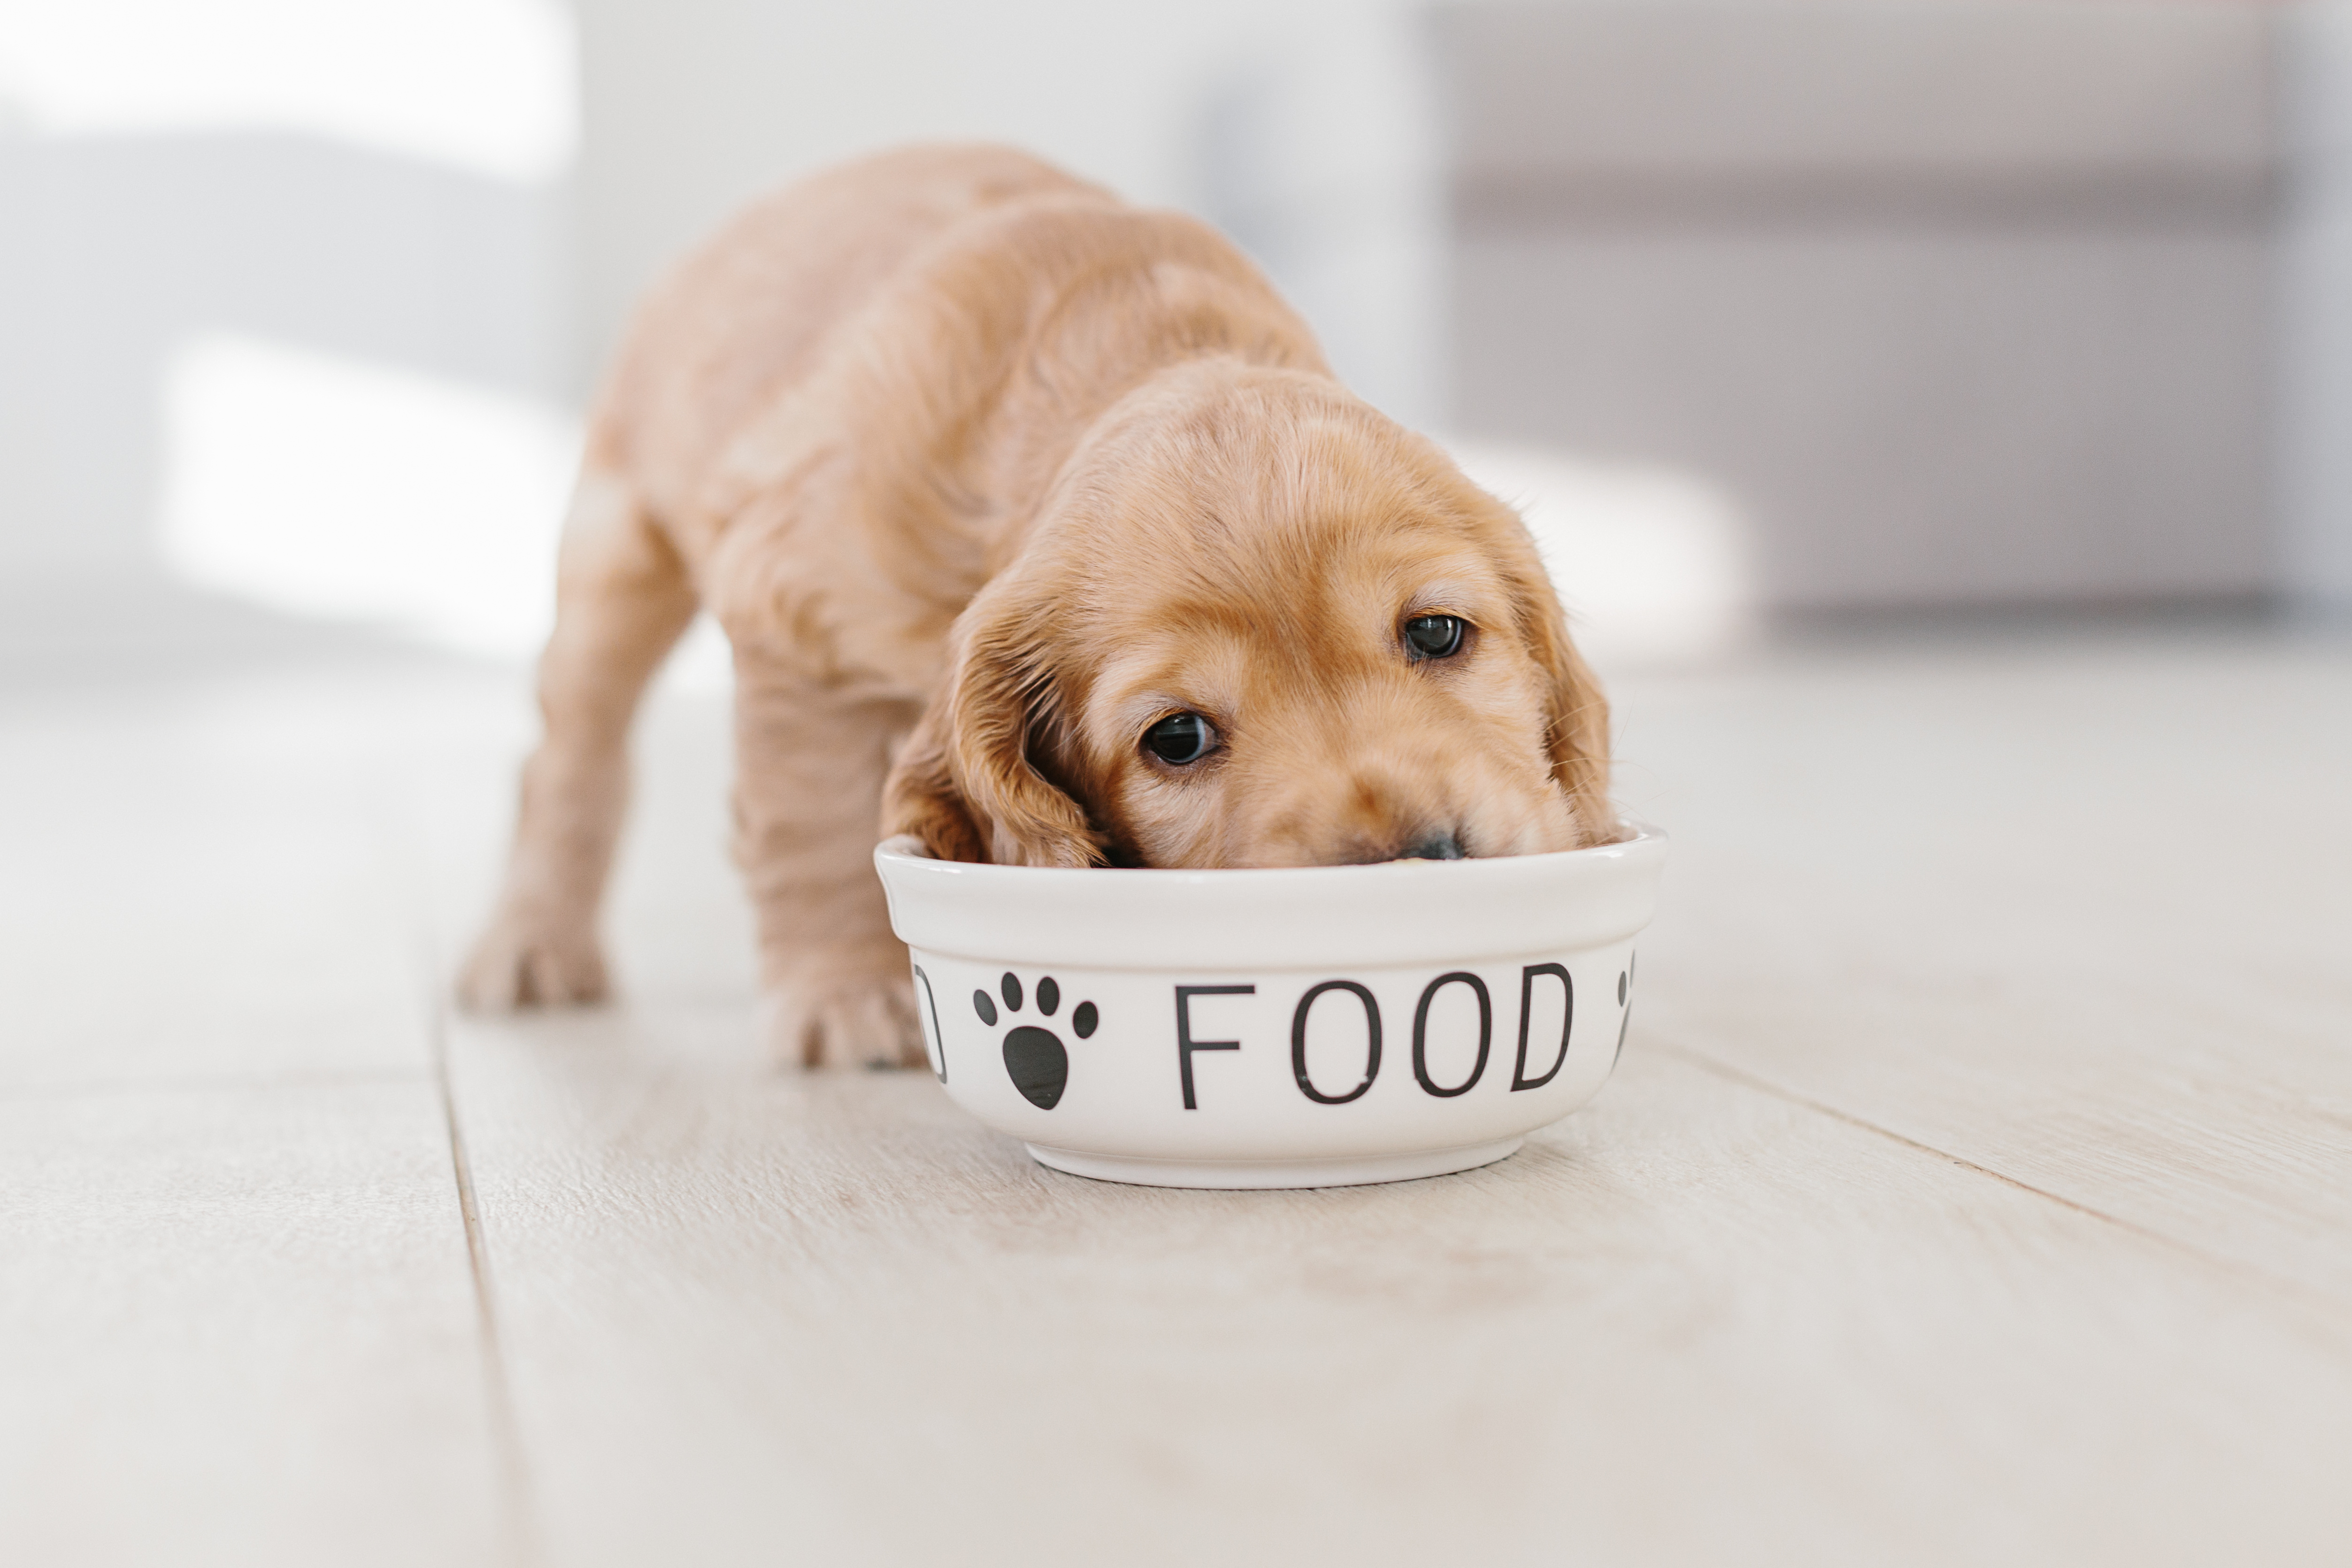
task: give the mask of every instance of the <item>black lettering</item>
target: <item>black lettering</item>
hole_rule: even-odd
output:
[[[1317,984],[1303,995],[1295,1012],[1292,1031],[1292,1055],[1295,1079],[1300,1089],[1309,1100],[1321,1104],[1345,1104],[1359,1099],[1370,1089],[1381,1065],[1382,1035],[1378,1002],[1365,986],[1352,981],[1332,980]],[[1321,994],[1336,989],[1352,993],[1362,1004],[1368,1026],[1367,1058],[1362,1080],[1352,1089],[1344,1095],[1328,1096],[1319,1091],[1310,1079],[1306,1063],[1306,1032],[1311,1006]]]
[[[1433,981],[1421,994],[1415,1016],[1412,1043],[1412,1062],[1415,1078],[1425,1091],[1434,1097],[1452,1098],[1466,1092],[1479,1081],[1487,1062],[1491,1039],[1491,1000],[1482,979],[1466,972],[1452,972]],[[1465,984],[1472,987],[1478,1002],[1480,1024],[1477,1056],[1472,1073],[1462,1084],[1452,1088],[1441,1088],[1428,1075],[1425,1055],[1426,1021],[1434,996],[1443,988],[1453,984]]]
[[[1564,1063],[1569,1046],[1574,1009],[1574,990],[1571,977],[1562,965],[1553,963],[1524,966],[1517,1053],[1512,1091],[1541,1088],[1553,1079]],[[1525,1076],[1528,1064],[1533,983],[1541,975],[1556,976],[1562,985],[1564,1009],[1562,1033],[1556,1060],[1541,1077],[1530,1079]]]
[[[1255,994],[1255,985],[1179,986],[1174,987],[1183,1108],[1189,1110],[1197,1109],[1192,1057],[1194,1052],[1203,1050],[1239,1050],[1239,1041],[1194,1041],[1190,1035],[1189,1004],[1192,997],[1202,994]]]

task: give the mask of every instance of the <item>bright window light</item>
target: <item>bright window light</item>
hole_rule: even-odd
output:
[[[301,616],[365,622],[463,651],[507,658],[535,652],[551,625],[555,542],[577,460],[578,431],[565,416],[523,400],[380,366],[234,336],[204,335],[174,354],[164,377],[165,453],[161,547],[167,566],[186,582]]]
[[[570,9],[559,0],[0,0],[0,118],[16,118],[38,136],[92,136],[257,129],[303,132],[512,181],[544,182],[568,165],[577,142],[576,38]]]
[[[237,336],[208,333],[175,353],[165,374],[165,461],[161,544],[166,564],[187,582],[302,616],[363,622],[467,652],[509,658],[536,653],[551,624],[555,542],[578,458],[577,426],[551,408],[431,377]],[[1452,450],[1473,479],[1522,511],[1575,623],[1580,644],[1597,664],[1614,668],[1704,660],[1735,645],[1750,629],[1755,607],[1743,528],[1733,506],[1708,484],[1675,471],[1596,464],[1538,449],[1455,444]],[[672,668],[671,682],[695,690],[725,684],[724,646],[705,625]]]
[[[1596,665],[1614,669],[1703,662],[1738,645],[1752,629],[1757,607],[1745,526],[1737,508],[1720,490],[1695,476],[1667,468],[1599,463],[1537,448],[1453,442],[1449,447],[1471,479],[1522,512],[1570,616],[1579,647]]]

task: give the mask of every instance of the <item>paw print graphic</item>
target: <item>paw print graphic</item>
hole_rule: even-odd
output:
[[[1003,1058],[1011,1082],[1032,1103],[1048,1111],[1059,1102],[1068,1080],[1068,1057],[1062,1040],[1048,1028],[1024,1024],[1009,1028],[1002,1041]],[[1062,999],[1058,983],[1050,976],[1038,979],[1034,997],[1039,1016],[1050,1018],[1057,1012]],[[1099,1015],[1094,1002],[1080,1002],[1070,1016],[1068,1027],[1079,1039],[1088,1038],[1098,1027]],[[1002,975],[999,989],[1006,1014],[1019,1013],[1024,1007],[1024,988],[1019,977],[1009,972]],[[984,989],[972,992],[973,1008],[983,1024],[993,1028],[1000,1020],[998,1004]]]

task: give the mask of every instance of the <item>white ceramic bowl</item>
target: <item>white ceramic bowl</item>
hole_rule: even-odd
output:
[[[1296,1187],[1381,1182],[1461,1171],[1507,1157],[1530,1132],[1588,1102],[1613,1069],[1629,1015],[1635,936],[1651,918],[1666,847],[1662,833],[1627,822],[1620,843],[1571,852],[1516,858],[1287,869],[1045,869],[934,861],[896,838],[875,852],[898,936],[908,945],[930,1066],[956,1101],[1050,1166],[1088,1177],[1181,1187]]]

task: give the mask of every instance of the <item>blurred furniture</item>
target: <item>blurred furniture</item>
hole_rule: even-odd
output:
[[[1225,216],[1325,328],[1338,360],[1378,401],[1467,435],[1686,468],[1729,489],[1749,516],[1759,591],[1779,606],[2252,597],[2273,583],[2271,314],[2282,164],[2269,7],[2214,4],[1864,5],[1464,5],[1423,12],[1391,37],[1265,75],[1227,105],[1213,167]],[[1343,100],[1378,136],[1335,135]]]
[[[2282,15],[2280,56],[2283,135],[2290,160],[2281,224],[2283,259],[2276,330],[2281,584],[2290,600],[2305,609],[2352,618],[2352,3],[2321,0],[2291,7]]]

